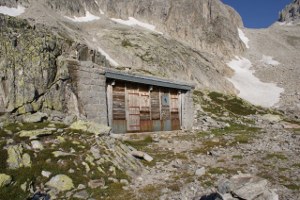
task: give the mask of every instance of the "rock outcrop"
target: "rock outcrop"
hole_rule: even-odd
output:
[[[300,19],[300,0],[293,0],[293,2],[287,6],[280,12],[279,16],[279,20],[280,22],[284,22],[299,21]]]

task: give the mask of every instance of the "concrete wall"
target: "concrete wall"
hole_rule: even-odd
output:
[[[182,96],[182,128],[187,130],[192,129],[194,120],[194,107],[192,95],[192,91],[188,91],[186,92],[181,94]]]
[[[81,114],[85,116],[88,120],[107,125],[108,124],[107,117],[107,113],[106,90],[106,79],[104,75],[104,70],[97,65],[89,61],[83,62],[84,61],[77,63],[80,65],[76,66],[76,65],[72,66],[72,69],[69,69],[72,78],[73,86],[75,89],[79,104],[79,109]]]

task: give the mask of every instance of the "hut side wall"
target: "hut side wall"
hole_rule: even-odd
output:
[[[192,129],[194,120],[194,108],[192,95],[192,91],[187,91],[184,93],[182,93],[182,125],[182,129],[186,129],[187,130]]]

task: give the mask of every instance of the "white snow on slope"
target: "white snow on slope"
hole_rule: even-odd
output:
[[[267,83],[261,82],[258,78],[253,75],[254,71],[250,69],[252,67],[252,63],[248,59],[244,58],[240,58],[236,56],[233,60],[226,64],[236,72],[229,80],[234,84],[235,88],[239,90],[238,96],[246,100],[255,105],[259,105],[265,107],[270,107],[274,105],[280,101],[280,95],[285,89],[277,87],[275,83]]]
[[[98,47],[98,51],[104,56],[105,56],[105,57],[110,63],[112,65],[116,67],[120,65],[106,53],[102,48]]]
[[[247,49],[248,47],[249,49],[248,41],[249,43],[249,40],[241,29],[238,28],[238,33],[240,38],[245,45]]]
[[[111,18],[111,20],[124,25],[131,26],[139,26],[154,32],[161,34],[164,34],[155,30],[155,26],[150,24],[139,21],[132,17],[129,17],[128,20],[117,19],[115,18]]]
[[[261,61],[261,62],[265,63],[263,64],[271,65],[275,66],[281,64],[279,62],[273,59],[273,57],[269,56],[263,55]]]
[[[86,11],[86,15],[83,17],[78,17],[74,16],[73,18],[71,17],[66,16],[64,17],[74,22],[87,22],[100,19],[101,18],[92,14],[88,11]]]
[[[0,13],[11,16],[14,16],[15,17],[20,15],[24,13],[25,12],[25,8],[23,6],[19,5],[18,6],[17,8],[12,8],[5,6],[0,6]]]

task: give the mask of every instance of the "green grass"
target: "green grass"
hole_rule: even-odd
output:
[[[270,153],[266,155],[265,158],[266,159],[274,159],[283,160],[287,160],[288,159],[284,154],[280,153]]]
[[[123,142],[126,144],[138,149],[143,148],[147,146],[152,143],[153,143],[153,140],[151,136],[148,136],[143,139],[141,140],[130,140]]]

